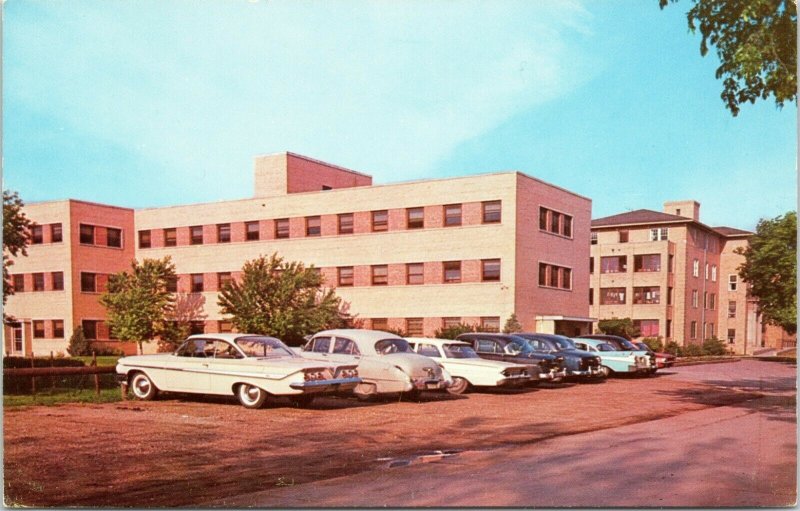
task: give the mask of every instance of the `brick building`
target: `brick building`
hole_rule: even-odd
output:
[[[19,257],[11,269],[16,293],[8,298],[6,311],[18,321],[5,327],[5,353],[22,354],[64,351],[74,327],[81,324],[89,337],[101,344],[116,345],[106,324],[103,307],[97,303],[109,274],[129,268],[132,259],[171,257],[179,275],[175,290],[194,331],[216,332],[231,329],[216,305],[220,284],[239,277],[244,261],[273,253],[317,267],[368,328],[399,328],[413,335],[432,335],[436,329],[462,321],[498,329],[513,312],[527,330],[573,334],[589,332],[588,271],[591,200],[516,171],[373,186],[370,176],[291,153],[277,153],[255,158],[255,197],[248,199],[135,210],[71,200],[26,205],[25,212],[37,225],[27,257]]]
[[[744,261],[744,256],[734,253],[736,249],[747,245],[751,232],[727,227],[709,227],[699,221],[700,203],[691,200],[664,203],[663,212],[639,210],[592,220],[589,296],[592,316],[601,319],[631,317],[646,338],[660,336],[667,341],[676,341],[679,345],[701,344],[704,339],[716,337],[725,341],[729,348],[740,354],[749,354],[765,345],[755,301],[749,296],[747,287],[738,277],[737,269]]]

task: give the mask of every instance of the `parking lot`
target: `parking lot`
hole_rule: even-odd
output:
[[[363,477],[369,474],[414,470],[414,460],[434,460],[442,454],[456,454],[452,459],[523,449],[554,441],[575,441],[595,432],[671,418],[677,421],[699,411],[757,408],[762,401],[767,407],[794,410],[794,365],[748,361],[734,363],[671,369],[651,378],[612,379],[604,383],[551,385],[529,390],[460,395],[426,394],[420,402],[386,400],[370,403],[334,398],[318,399],[310,409],[297,409],[281,401],[261,410],[245,410],[233,399],[166,396],[152,402],[127,402],[102,405],[71,405],[5,410],[5,504],[35,506],[79,506],[280,505],[414,505],[407,495],[386,495],[386,500],[363,502]],[[299,501],[297,496],[317,487],[320,501]],[[464,501],[449,502],[425,500],[415,505],[465,505]],[[335,488],[338,501],[332,501],[322,489]],[[792,413],[788,424],[793,445],[795,426]],[[571,505],[557,499],[541,505]],[[763,378],[763,372],[777,371],[778,377]],[[458,486],[458,478],[448,478],[448,484]],[[603,452],[604,444],[596,444],[594,452]],[[773,396],[778,381],[783,389]],[[637,473],[629,473],[634,486]],[[794,465],[785,469],[795,474]],[[447,462],[426,464],[447,466]],[[651,505],[671,505],[662,501]]]

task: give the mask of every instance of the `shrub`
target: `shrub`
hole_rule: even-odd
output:
[[[727,351],[725,344],[720,340],[715,337],[705,340],[703,344],[703,350],[706,355],[725,355]]]
[[[695,357],[704,355],[703,347],[697,344],[689,344],[683,348],[683,356],[690,357]]]
[[[503,328],[502,332],[507,334],[517,332],[522,332],[523,328],[521,324],[518,320],[515,313],[512,313],[506,322]]]
[[[116,348],[100,345],[94,346],[94,345],[90,347],[89,352],[85,355],[92,355],[92,353],[98,356],[123,356],[124,354],[123,350]]]
[[[665,349],[664,347],[665,352],[672,354],[676,356],[683,356],[683,351],[679,344],[675,341],[671,341],[666,344]]]
[[[611,318],[613,319],[601,320],[598,323],[598,328],[601,333],[620,336],[629,340],[640,335],[639,329],[634,326],[632,320],[629,318]]]
[[[662,341],[660,337],[646,337],[641,340],[654,351],[657,352],[663,351],[664,347]]]
[[[68,353],[72,356],[90,355],[90,346],[83,332],[82,326],[77,326],[69,340],[69,345],[67,349]]]
[[[436,338],[447,339],[456,339],[457,336],[464,333],[475,332],[475,326],[470,324],[460,323],[457,325],[448,327],[440,329],[435,331],[434,335]]]

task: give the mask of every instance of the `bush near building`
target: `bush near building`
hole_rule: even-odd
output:
[[[660,337],[646,337],[641,340],[651,349],[656,352],[664,352],[664,345]]]
[[[598,323],[598,327],[599,333],[610,335],[616,335],[630,340],[640,336],[640,332],[638,328],[635,327],[631,318],[610,318],[612,319],[600,320]]]
[[[464,333],[476,332],[476,328],[473,324],[460,323],[453,326],[446,327],[435,331],[434,336],[435,338],[446,339],[456,339],[460,335]]]

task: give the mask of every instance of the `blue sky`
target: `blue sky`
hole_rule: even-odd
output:
[[[246,0],[172,1],[127,0],[35,1],[9,0],[4,4],[3,115],[4,188],[18,190],[25,201],[75,198],[132,207],[142,207],[243,198],[252,195],[253,155],[288,150],[371,174],[378,183],[516,169],[592,198],[594,218],[641,208],[660,210],[664,200],[696,199],[702,203],[701,221],[752,230],[759,218],[776,216],[796,207],[796,105],[777,110],[772,101],[747,106],[733,119],[721,102],[716,55],[699,56],[699,35],[688,34],[685,13],[691,3],[685,0],[660,11],[657,0],[579,1],[346,1],[288,2]]]

